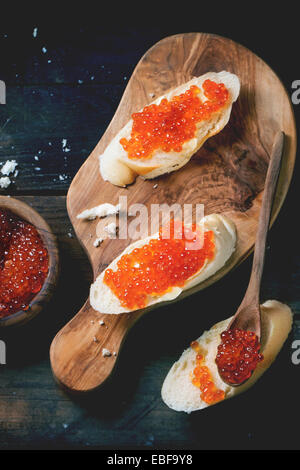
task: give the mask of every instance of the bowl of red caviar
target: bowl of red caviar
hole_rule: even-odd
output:
[[[50,227],[40,214],[29,205],[17,199],[5,196],[0,196],[0,327],[4,327],[23,324],[38,315],[52,296],[57,282],[59,271],[59,257],[56,239]]]

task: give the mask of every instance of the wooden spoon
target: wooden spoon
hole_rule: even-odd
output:
[[[272,208],[280,169],[284,143],[284,133],[280,131],[276,134],[271,154],[271,157],[267,173],[265,186],[260,214],[258,224],[252,269],[249,283],[244,297],[232,320],[228,325],[227,330],[240,329],[246,331],[251,331],[255,333],[260,341],[261,333],[260,292],[260,288],[264,264],[267,235],[269,227]],[[231,382],[229,385],[233,385]]]

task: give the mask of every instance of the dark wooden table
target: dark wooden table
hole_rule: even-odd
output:
[[[179,32],[204,29],[182,24],[180,28],[151,27],[139,28],[93,28],[68,22],[56,27],[27,22],[23,27],[7,27],[0,30],[0,79],[5,81],[7,88],[7,105],[0,105],[0,163],[12,158],[17,161],[19,172],[8,189],[0,192],[20,198],[39,211],[50,224],[58,238],[62,270],[56,294],[47,309],[37,318],[22,328],[0,332],[0,337],[7,345],[7,365],[0,365],[0,449],[7,449],[157,448],[182,449],[299,449],[299,381],[300,367],[291,362],[293,340],[300,339],[300,302],[300,258],[298,227],[299,175],[296,167],[293,181],[283,208],[270,234],[262,290],[262,300],[274,298],[289,304],[295,315],[295,327],[274,365],[253,389],[233,400],[192,415],[177,413],[167,408],[160,398],[161,385],[168,370],[190,341],[215,322],[229,316],[238,306],[246,287],[251,266],[251,258],[214,286],[175,305],[162,308],[141,319],[128,336],[116,372],[108,384],[92,396],[70,396],[60,389],[53,379],[49,362],[49,346],[54,335],[79,309],[87,297],[92,276],[89,263],[74,235],[66,211],[66,195],[70,181],[98,141],[113,115],[133,68],[144,52],[162,37]],[[299,78],[293,64],[289,62],[275,34],[272,42],[265,38],[263,30],[258,28],[255,37],[249,29],[228,31],[211,27],[205,30],[226,35],[242,43],[260,55],[277,71],[290,92],[292,80]],[[290,44],[292,36],[285,36],[286,45]],[[63,147],[63,139],[67,140],[67,153]],[[295,105],[296,118],[300,117]]]

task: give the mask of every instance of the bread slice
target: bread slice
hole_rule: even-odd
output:
[[[210,277],[224,265],[234,251],[236,242],[236,232],[234,223],[226,217],[218,214],[212,214],[205,217],[201,220],[205,231],[213,230],[215,238],[215,255],[212,260],[208,260],[198,272],[188,279],[184,287],[174,287],[164,295],[158,296],[148,296],[147,307],[160,302],[172,300],[176,298],[182,291],[192,287]],[[90,302],[92,307],[99,312],[107,314],[120,314],[125,312],[132,311],[122,306],[118,298],[103,281],[105,270],[97,278],[90,288]],[[116,270],[118,262],[122,255],[129,253],[133,250],[147,244],[151,239],[158,238],[159,234],[157,233],[142,240],[137,241],[128,246],[121,255],[114,260],[107,268]]]
[[[217,352],[217,347],[220,342],[220,335],[227,327],[232,317],[220,322],[213,326],[210,330],[205,332],[197,340],[202,348],[207,352],[205,356],[205,363],[209,368],[216,386],[216,387],[225,391],[225,400],[245,391],[251,387],[272,364],[288,336],[292,326],[292,312],[288,306],[275,300],[270,300],[261,305],[262,332],[261,341],[261,351],[264,357],[263,361],[258,364],[250,379],[243,384],[237,387],[232,387],[224,383],[220,377],[215,363],[215,359]],[[162,398],[166,405],[177,411],[183,411],[188,413],[205,408],[210,405],[201,400],[199,389],[193,385],[190,378],[190,374],[193,370],[195,366],[195,360],[196,352],[191,348],[187,348],[183,353],[179,360],[174,364],[167,375],[162,387]]]
[[[210,119],[198,123],[195,137],[186,142],[183,146],[182,151],[178,152],[171,151],[167,152],[160,150],[155,151],[151,157],[147,159],[130,159],[120,143],[121,138],[130,138],[132,127],[132,119],[121,129],[99,157],[100,161],[100,171],[103,179],[109,181],[113,184],[119,186],[125,186],[133,182],[138,175],[142,176],[146,179],[151,179],[163,174],[177,170],[183,166],[189,161],[193,154],[197,152],[207,139],[221,131],[227,123],[229,119],[233,102],[237,100],[240,89],[240,83],[237,76],[225,71],[217,73],[210,72],[199,77],[195,77],[186,83],[173,89],[153,102],[158,105],[163,98],[169,99],[184,92],[194,85],[200,87],[200,99],[205,102],[206,98],[203,93],[202,85],[205,80],[209,79],[217,83],[223,83],[229,91],[229,99],[225,106],[220,110],[214,113]]]

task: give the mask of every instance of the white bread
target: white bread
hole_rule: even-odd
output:
[[[77,219],[89,220],[93,220],[97,218],[97,217],[102,218],[112,215],[118,214],[121,208],[120,205],[121,204],[113,205],[109,203],[104,203],[102,204],[97,206],[90,209],[87,209],[77,215]]]
[[[207,352],[205,356],[205,363],[209,368],[216,386],[216,387],[225,391],[225,400],[245,391],[251,387],[269,367],[275,359],[288,336],[292,326],[292,312],[288,306],[275,300],[270,300],[261,305],[262,330],[261,343],[261,351],[264,357],[263,361],[258,364],[250,379],[243,384],[237,387],[232,387],[224,383],[220,377],[215,363],[215,359],[217,352],[217,347],[220,342],[220,335],[227,327],[232,317],[214,325],[210,330],[205,332],[197,340],[202,348]],[[177,411],[183,411],[188,413],[206,408],[208,404],[201,400],[200,395],[200,390],[191,383],[190,374],[193,370],[195,366],[195,360],[196,352],[191,348],[187,348],[183,353],[179,360],[173,365],[166,377],[162,387],[162,398],[166,405]]]
[[[173,300],[184,290],[188,289],[210,277],[224,265],[234,251],[236,242],[236,232],[234,223],[226,217],[218,214],[212,214],[205,217],[201,220],[201,226],[203,225],[205,231],[213,230],[215,239],[215,255],[213,259],[206,262],[202,268],[186,282],[185,287],[175,287],[162,296],[148,296],[147,307],[160,302]],[[90,302],[92,307],[99,312],[107,314],[120,314],[125,312],[132,311],[122,306],[118,298],[103,281],[105,270],[97,278],[90,288]],[[128,246],[107,268],[116,270],[119,259],[125,254],[130,253],[133,249],[138,248],[146,244],[153,238],[158,238],[159,234],[157,233],[142,240],[137,241]]]
[[[198,122],[195,137],[184,144],[181,152],[164,152],[160,150],[155,151],[149,159],[129,159],[127,153],[119,142],[121,138],[130,138],[132,127],[132,119],[121,129],[99,157],[100,161],[100,171],[103,179],[109,181],[113,184],[119,186],[125,186],[133,182],[138,175],[142,176],[146,179],[151,179],[163,174],[177,170],[186,164],[190,159],[200,148],[208,138],[216,134],[222,130],[229,120],[233,102],[237,100],[240,89],[240,83],[237,76],[225,71],[218,73],[210,72],[199,77],[195,77],[186,83],[173,89],[164,95],[152,102],[158,105],[163,98],[170,99],[175,96],[185,92],[192,85],[197,85],[200,89],[200,97],[203,101],[207,100],[202,91],[202,85],[205,80],[209,79],[217,83],[224,83],[229,92],[229,99],[225,106],[221,110],[214,113],[209,120]]]

